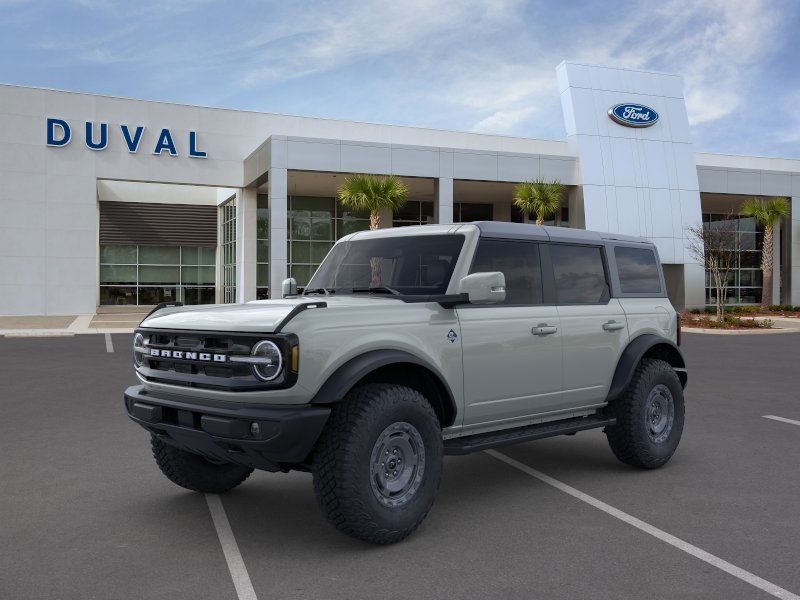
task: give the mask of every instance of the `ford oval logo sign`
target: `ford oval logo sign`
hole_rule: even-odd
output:
[[[610,118],[619,124],[630,127],[650,127],[658,121],[659,117],[658,113],[653,109],[642,104],[624,103],[613,106],[608,111]]]

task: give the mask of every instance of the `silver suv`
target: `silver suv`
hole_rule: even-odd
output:
[[[386,229],[352,234],[337,242],[301,294],[293,280],[284,281],[284,298],[237,305],[157,307],[134,334],[134,364],[141,384],[125,390],[127,414],[150,433],[155,460],[169,480],[193,491],[222,493],[242,483],[253,470],[311,472],[317,498],[329,522],[345,533],[380,545],[401,540],[417,528],[430,510],[439,486],[444,455],[459,454],[602,427],[617,458],[632,466],[654,469],[666,463],[675,451],[683,430],[686,369],[680,349],[680,322],[666,295],[665,284],[656,248],[643,239],[580,230],[493,222]]]

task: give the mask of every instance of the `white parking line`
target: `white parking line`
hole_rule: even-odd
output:
[[[778,416],[770,415],[763,415],[763,418],[777,421],[795,425],[800,426],[800,421],[790,419]]]
[[[105,339],[106,351],[109,353],[113,353],[114,349],[112,340],[111,335],[110,333],[105,333]]]
[[[782,600],[800,600],[799,596],[730,563],[695,546],[578,490],[495,450],[485,450],[487,454],[547,484],[608,514],[727,573]]]
[[[208,506],[239,600],[258,600],[250,579],[219,495],[206,493],[205,495]]]

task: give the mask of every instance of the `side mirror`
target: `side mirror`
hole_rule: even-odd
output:
[[[467,294],[470,304],[494,304],[504,302],[506,297],[505,284],[505,278],[503,272],[481,272],[468,275],[460,280],[458,292],[461,294]]]
[[[282,297],[292,296],[296,296],[298,293],[298,288],[297,283],[295,278],[288,278],[283,280],[282,285]]]

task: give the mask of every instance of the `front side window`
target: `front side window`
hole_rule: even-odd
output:
[[[538,244],[527,242],[492,240],[480,240],[470,273],[498,271],[504,273],[506,288],[506,297],[504,304],[518,305],[541,304],[543,300],[541,270]]]
[[[325,291],[339,293],[365,292],[371,290],[408,295],[440,295],[446,292],[454,267],[464,242],[464,237],[460,235],[420,235],[416,236],[391,236],[368,239],[357,239],[337,244],[324,260],[306,288],[308,292]]]
[[[658,268],[654,252],[645,248],[621,247],[619,246],[614,249],[621,290],[623,293],[650,294],[661,294],[661,285]]]
[[[609,298],[609,290],[604,268],[601,248],[595,247],[560,244],[555,244],[549,247],[552,261],[555,280],[557,304],[594,304],[602,302]]]

